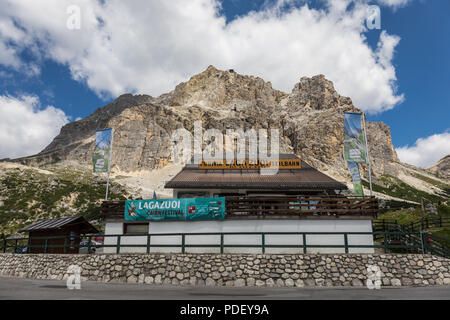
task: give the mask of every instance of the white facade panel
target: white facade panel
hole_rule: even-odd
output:
[[[147,236],[122,236],[120,242],[121,246],[120,253],[146,253],[146,247],[126,247],[126,245],[142,245],[147,243]],[[123,223],[119,223],[113,222],[115,223],[106,223],[105,230],[105,235],[123,235]],[[104,242],[105,245],[117,245],[117,237],[105,237]],[[103,253],[116,253],[116,247],[105,247]]]
[[[266,219],[262,220],[235,220],[213,221],[199,221],[149,222],[149,234],[168,233],[209,233],[232,232],[372,232],[371,220],[324,220],[314,219],[295,220],[277,219],[271,220]],[[266,248],[266,253],[303,253],[303,240],[301,235],[265,235],[265,245],[295,245],[299,248]],[[307,235],[307,245],[344,245],[344,235]],[[234,244],[243,245],[261,245],[262,241],[261,235],[224,235],[224,245]],[[185,244],[191,245],[195,244],[206,245],[220,245],[220,235],[186,235]],[[181,236],[151,236],[151,244],[181,245]],[[373,235],[348,235],[348,245],[373,245]],[[224,253],[261,253],[261,248],[230,248],[224,247]],[[345,252],[344,248],[308,248],[307,253],[341,253]],[[123,230],[123,223],[107,223],[105,234],[121,234]],[[130,237],[124,236],[121,240],[121,244],[147,244],[147,237]],[[186,253],[219,253],[221,248],[192,248],[186,247]],[[150,252],[181,252],[181,248],[159,247],[152,247]],[[349,253],[374,253],[374,248],[350,248]],[[146,248],[121,248],[121,252],[146,252]],[[105,244],[116,244],[116,240],[105,237]],[[114,253],[116,248],[105,248],[105,253]]]

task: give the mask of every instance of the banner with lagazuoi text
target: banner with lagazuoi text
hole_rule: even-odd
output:
[[[225,217],[225,197],[216,197],[212,198],[193,198],[171,199],[139,200],[127,200],[125,206],[125,221],[155,221],[178,220],[190,221],[195,220],[223,220]]]

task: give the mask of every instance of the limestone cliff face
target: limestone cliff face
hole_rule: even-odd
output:
[[[428,168],[429,171],[438,176],[445,179],[450,179],[450,155],[447,155],[436,163],[436,164]]]
[[[226,111],[232,109],[244,110],[250,107],[259,106],[265,109],[269,110],[274,108],[286,94],[280,91],[273,89],[270,83],[266,83],[263,79],[257,77],[240,75],[234,72],[224,71],[220,71],[210,65],[203,73],[193,76],[188,82],[179,84],[175,89],[169,100],[169,105],[174,106],[192,106],[196,105],[200,107]]]
[[[217,128],[223,132],[227,129],[262,129],[276,128],[280,130],[282,152],[294,152],[319,169],[332,169],[343,176],[348,176],[345,162],[343,158],[343,115],[345,111],[360,112],[353,104],[350,98],[341,96],[335,90],[333,84],[322,75],[310,78],[302,77],[290,94],[273,89],[270,83],[258,77],[241,75],[231,71],[222,71],[210,66],[203,72],[180,84],[171,92],[156,98],[145,95],[123,95],[110,104],[97,110],[87,118],[69,124],[63,127],[59,136],[47,147],[40,154],[17,160],[25,164],[33,165],[64,160],[73,160],[89,164],[94,145],[95,130],[111,127],[115,128],[113,155],[113,170],[128,172],[161,168],[171,161],[171,137],[174,130],[182,127],[192,132],[194,121],[201,120],[204,129]],[[387,174],[396,175],[396,165],[398,159],[391,141],[390,129],[384,123],[368,123],[367,130],[372,159],[374,175]]]
[[[107,127],[109,120],[118,115],[123,111],[128,108],[148,102],[152,101],[152,97],[145,95],[140,95],[134,96],[130,94],[126,94],[119,97],[113,102],[103,107],[98,109],[91,115],[78,121],[67,124],[61,130],[60,134],[53,140],[51,144],[44,149],[41,153],[45,153],[57,150],[58,149],[67,147],[69,145],[79,142],[84,139],[90,138],[95,130]]]
[[[321,110],[337,108],[344,106],[353,107],[351,99],[347,97],[340,96],[335,90],[332,82],[326,79],[324,75],[319,75],[311,78],[303,77],[300,80],[294,87],[291,94],[288,99],[288,105],[290,110],[297,110],[299,106],[306,106],[314,110]]]
[[[388,126],[382,122],[367,122],[367,130],[368,142],[371,159],[372,170],[376,176],[387,174],[397,176],[399,172],[398,166],[399,160],[392,142],[391,134],[389,126]]]

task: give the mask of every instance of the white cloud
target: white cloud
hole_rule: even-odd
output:
[[[435,134],[425,138],[419,138],[412,147],[407,146],[396,148],[397,153],[401,161],[420,167],[428,167],[433,165],[442,158],[450,153],[450,130],[440,134]]]
[[[44,108],[40,108],[39,98],[32,96],[24,96],[16,98],[9,96],[0,96],[0,158],[13,158],[31,155],[39,152],[52,141],[52,140],[59,132],[61,127],[68,122],[68,118],[63,111],[52,106],[48,106]]]
[[[0,12],[0,64],[15,70],[22,70],[26,76],[32,76],[39,75],[40,69],[34,62],[26,63],[21,60],[19,56],[20,52],[26,47],[33,51],[33,45],[29,42],[33,39],[28,37],[24,31],[14,23],[13,19],[4,19],[3,15]],[[4,4],[0,1],[0,5]]]
[[[381,4],[395,8],[401,7],[404,6],[410,2],[412,1],[410,0],[379,0],[377,1]]]
[[[203,70],[210,64],[222,69],[232,68],[241,73],[257,75],[271,82],[275,88],[289,92],[302,76],[324,74],[333,81],[339,93],[351,97],[357,106],[369,112],[379,112],[392,108],[404,98],[396,92],[396,75],[392,60],[399,37],[382,32],[377,49],[373,50],[368,46],[364,33],[366,29],[364,23],[368,1],[356,1],[354,6],[348,7],[352,0],[328,0],[327,9],[319,10],[310,8],[305,4],[298,8],[285,9],[288,4],[296,1],[280,0],[279,4],[257,12],[252,12],[227,24],[225,17],[219,14],[220,4],[214,0],[173,0],[169,1],[121,0],[99,1],[77,0],[1,0],[0,24],[7,30],[0,34],[0,43],[7,44],[16,51],[6,52],[5,61],[14,64],[15,53],[27,48],[40,57],[45,57],[67,65],[75,79],[83,81],[100,95],[116,96],[126,92],[145,93],[155,96],[173,89],[178,83]],[[65,26],[69,16],[66,12],[67,7],[74,4],[81,7],[81,30],[70,30]]]

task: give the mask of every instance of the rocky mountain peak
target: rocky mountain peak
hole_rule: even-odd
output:
[[[63,126],[60,133],[41,153],[45,153],[57,149],[63,148],[77,141],[88,138],[97,130],[106,128],[110,119],[118,115],[126,109],[134,106],[152,102],[153,98],[148,95],[141,95],[123,94],[107,105],[97,109],[89,116],[78,121],[69,123]]]
[[[242,75],[232,70],[220,70],[210,65],[206,70],[177,85],[174,90],[156,98],[146,95],[123,94],[110,104],[98,109],[87,118],[68,124],[62,128],[61,132],[43,152],[35,156],[16,160],[24,164],[38,165],[65,160],[73,160],[90,165],[96,130],[110,127],[115,128],[113,162],[113,170],[124,172],[137,172],[163,168],[171,162],[171,136],[174,130],[183,127],[192,132],[194,121],[201,120],[204,129],[215,128],[223,132],[227,129],[280,129],[280,152],[294,152],[312,165],[322,170],[331,170],[348,179],[348,171],[342,154],[344,129],[343,116],[345,111],[362,112],[352,104],[351,98],[342,96],[336,91],[332,82],[321,75],[310,77],[302,77],[289,94],[273,89],[271,83],[254,76]],[[382,123],[369,123],[367,127],[369,144],[372,157],[374,174],[378,176],[385,174],[397,175],[398,158],[391,141],[390,128]]]
[[[427,170],[440,177],[446,179],[450,179],[450,154],[439,160],[436,164],[428,168],[427,169]]]
[[[356,111],[350,98],[339,95],[339,94],[335,89],[332,81],[326,79],[324,75],[318,75],[310,78],[308,77],[302,77],[298,83],[294,87],[288,101],[287,105],[291,107],[300,106],[305,106],[314,110],[335,109],[339,107],[347,107]]]
[[[172,98],[170,101],[170,106],[192,106],[194,105],[208,109],[227,109],[242,105],[252,105],[266,103],[264,104],[273,105],[279,102],[281,98],[287,95],[286,93],[273,89],[271,84],[258,77],[241,75],[232,70],[220,70],[211,65],[204,71],[190,78],[189,81],[181,83],[176,87],[172,94]]]

